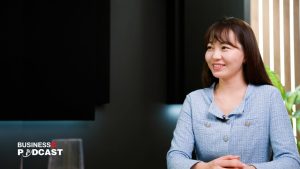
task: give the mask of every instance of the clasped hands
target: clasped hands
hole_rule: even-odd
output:
[[[247,165],[240,161],[240,157],[238,156],[231,155],[227,155],[218,158],[206,163],[204,162],[200,162],[196,164],[191,168],[193,169],[255,169],[255,167]]]

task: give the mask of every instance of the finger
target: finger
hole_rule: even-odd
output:
[[[227,160],[236,159],[240,159],[240,156],[234,155],[228,155],[220,157],[220,159]]]
[[[228,167],[230,168],[226,167],[226,168],[218,166],[217,169],[244,169],[242,168],[236,168]]]
[[[231,169],[229,168],[224,168],[220,166],[216,166],[218,167],[214,169]]]
[[[240,161],[236,159],[232,159],[234,160],[222,160],[218,161],[218,163],[221,167],[230,168],[242,168],[246,166],[245,164]]]

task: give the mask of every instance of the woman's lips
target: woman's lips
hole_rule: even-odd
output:
[[[224,67],[226,65],[222,64],[212,64],[214,72],[215,71],[221,71]]]

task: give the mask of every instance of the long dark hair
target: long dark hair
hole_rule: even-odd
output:
[[[221,20],[216,22],[209,27],[205,35],[204,40],[205,49],[208,43],[212,42],[216,40],[220,42],[229,42],[229,31],[232,31],[235,35],[238,41],[242,46],[244,54],[245,59],[245,63],[243,65],[243,75],[245,80],[247,84],[260,85],[267,84],[272,85],[272,84],[266,72],[259,50],[255,36],[253,31],[249,25],[244,21],[240,19],[231,17],[226,17]],[[202,78],[203,86],[208,87],[214,83],[218,83],[218,78],[214,77],[208,66],[206,61],[203,66]]]

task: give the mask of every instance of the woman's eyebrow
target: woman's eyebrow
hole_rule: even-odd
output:
[[[227,41],[225,42],[220,42],[222,46],[223,45],[229,45],[235,48],[238,48],[238,46],[231,42]]]
[[[231,42],[220,42],[221,45],[227,45],[234,46]]]

